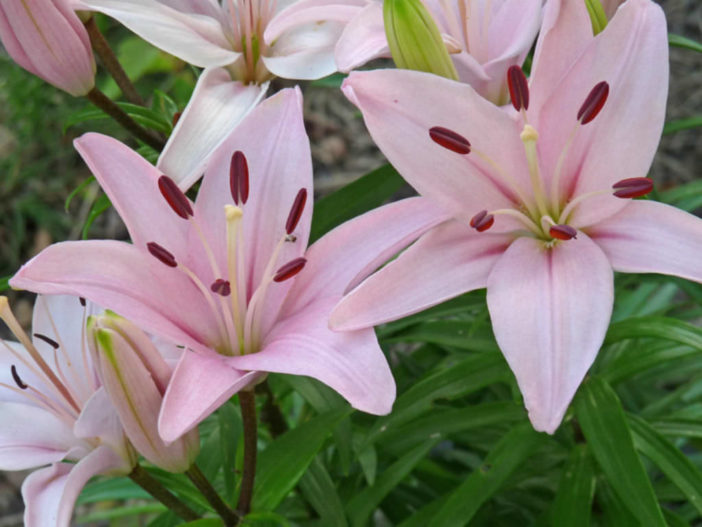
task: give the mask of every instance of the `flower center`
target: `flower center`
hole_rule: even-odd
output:
[[[242,57],[230,66],[234,78],[245,83],[255,83],[260,84],[274,77],[266,68],[260,57],[268,54],[268,48],[263,37],[265,29],[277,10],[277,0],[227,0],[232,30],[231,41],[234,50],[241,53]]]

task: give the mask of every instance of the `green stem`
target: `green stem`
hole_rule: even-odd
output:
[[[244,390],[239,392],[239,398],[241,409],[243,425],[244,441],[244,461],[241,487],[237,509],[240,515],[244,516],[250,511],[255,477],[257,449],[257,424],[255,398],[254,392],[250,390]]]
[[[266,396],[265,402],[261,411],[261,422],[268,424],[272,438],[276,438],[285,433],[288,429],[287,423],[278,405],[276,404],[275,397],[269,385],[267,380],[256,386],[256,391]]]
[[[92,103],[103,111],[133,135],[159,152],[164,148],[165,142],[137,123],[114,102],[103,93],[96,88],[93,89],[85,95]]]
[[[239,518],[237,514],[224,502],[207,478],[196,465],[193,465],[185,474],[210,504],[223,520],[226,527],[232,527],[238,524]]]
[[[129,475],[130,479],[141,487],[152,496],[185,521],[195,521],[201,517],[167,489],[144,469],[140,465],[136,465]]]
[[[96,24],[94,17],[91,16],[89,20],[84,24],[88,33],[93,50],[97,53],[101,60],[103,65],[114,79],[127,100],[132,103],[138,105],[145,106],[145,102],[138,92],[121,65],[107,41]]]

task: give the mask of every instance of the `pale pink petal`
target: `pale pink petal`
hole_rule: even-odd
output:
[[[158,189],[158,178],[163,174],[138,154],[122,143],[108,136],[94,133],[87,133],[74,141],[74,145],[104,190],[127,227],[133,243],[144,250],[148,242],[156,242],[165,247],[177,257],[183,258],[187,253],[187,235],[189,223],[176,215]]]
[[[626,0],[601,0],[601,2],[605,11],[606,16],[610,21],[614,15],[619,7]]]
[[[480,211],[512,206],[514,196],[509,179],[516,179],[524,190],[528,188],[528,171],[517,125],[507,114],[481,97],[469,86],[425,73],[405,70],[378,70],[367,72],[352,72],[341,87],[348,98],[359,107],[373,139],[393,165],[421,194],[434,200],[447,207],[457,216],[468,219]],[[430,139],[429,130],[434,127],[445,127],[463,136],[471,143],[473,150],[470,154],[462,155],[441,146]],[[487,156],[491,161],[485,161],[480,156]],[[491,163],[502,167],[497,171]]]
[[[201,177],[207,162],[213,152],[241,121],[258,103],[264,96],[268,86],[255,84],[245,85],[234,81],[226,70],[219,68],[211,68],[205,70],[200,77],[190,100],[158,160],[158,168],[177,182],[182,189],[186,190]]]
[[[159,0],[159,2],[168,6],[178,11],[185,13],[192,13],[204,15],[217,19],[222,15],[222,10],[217,0]]]
[[[296,29],[300,26],[319,23],[327,21],[333,21],[346,23],[356,16],[364,5],[366,0],[298,0],[276,14],[266,27],[264,38],[267,44],[271,45],[286,32]]]
[[[34,472],[26,478],[22,486],[22,493],[25,504],[24,527],[70,527],[75,503],[81,491],[85,485],[93,476],[121,468],[121,459],[108,447],[100,446],[76,464],[59,463]]]
[[[334,332],[328,328],[327,321],[332,308],[338,298],[328,298],[308,306],[300,313],[280,322],[265,343],[261,351],[252,354],[229,358],[228,362],[237,368],[309,376],[326,384],[343,396],[353,407],[365,412],[381,415],[390,413],[395,397],[395,384],[388,364],[372,329],[352,332]]]
[[[167,267],[146,252],[130,244],[114,241],[61,242],[50,246],[23,266],[11,280],[12,287],[47,294],[68,294],[85,297],[124,316],[138,321],[144,328],[186,345],[197,347],[216,343],[218,339],[213,327],[212,314],[203,296],[186,275],[177,269]]]
[[[84,95],[94,86],[95,64],[87,32],[79,18],[63,0],[24,0],[0,3],[0,37],[5,48],[10,55],[19,65],[50,83],[75,96]]]
[[[336,307],[330,319],[331,326],[338,330],[352,330],[369,327],[400,318],[420,311],[466,292],[486,286],[488,276],[496,262],[512,240],[512,235],[477,233],[467,226],[456,221],[450,221],[431,230],[395,260],[363,282]]]
[[[23,470],[62,460],[72,448],[81,446],[82,442],[74,437],[71,425],[66,421],[60,419],[45,409],[26,404],[5,402],[0,404],[0,421],[2,425],[0,429],[0,470]]]
[[[355,285],[388,259],[431,228],[448,219],[449,215],[425,198],[408,198],[376,209],[346,222],[328,233],[310,247],[306,254],[307,264],[295,280],[280,315],[289,316],[312,302],[328,296],[340,296]]]
[[[32,404],[22,390],[16,389],[16,384],[11,372],[11,367],[14,365],[19,376],[24,383],[35,387],[42,392],[48,391],[43,381],[21,361],[24,360],[29,362],[34,365],[25,349],[20,343],[7,340],[0,340],[0,383],[6,386],[0,386],[0,402],[15,402],[25,404]]]
[[[557,429],[571,400],[602,344],[610,319],[613,301],[613,271],[606,257],[593,241],[583,233],[578,233],[577,239],[566,241],[550,249],[544,247],[544,242],[526,237],[517,239],[497,262],[488,278],[487,289],[487,301],[496,340],[516,377],[531,421],[536,430],[552,433]]]
[[[157,47],[187,62],[200,67],[215,67],[234,63],[240,54],[234,51],[223,30],[220,21],[209,16],[179,11],[156,0],[82,0],[83,4],[90,9],[101,12],[117,20],[145,40]]]
[[[264,56],[262,59],[267,69],[276,76],[289,79],[312,80],[323,78],[337,71],[334,55],[334,48],[343,28],[340,24],[332,22],[324,22],[310,27],[303,27],[297,30],[288,32],[276,41],[272,56]]]
[[[335,58],[339,71],[348,72],[376,58],[389,57],[390,52],[385,33],[382,6],[381,2],[369,2],[353,20],[348,23],[339,39],[335,48]]]
[[[263,374],[256,372],[246,372],[237,370],[227,364],[226,357],[213,352],[205,353],[196,353],[188,350],[183,355],[174,373],[164,398],[158,423],[159,434],[165,442],[172,442],[191,430],[232,396],[241,389],[256,383]]]
[[[554,173],[563,149],[577,126],[573,142],[563,164],[561,179],[561,195],[576,196],[595,191],[607,190],[613,183],[624,178],[645,176],[650,166],[659,141],[664,121],[668,81],[668,48],[665,16],[658,5],[647,0],[628,0],[606,29],[595,38],[559,84],[544,107],[536,125],[541,137],[539,145],[546,175]],[[600,81],[607,81],[610,87],[609,96],[602,110],[592,123],[581,126],[577,125],[576,115],[591,89]],[[572,222],[582,225],[591,224],[621,209],[627,202],[612,199],[601,203],[596,207],[588,207],[586,202],[575,210]]]
[[[671,206],[651,201],[636,200],[628,204],[622,211],[593,227],[588,233],[605,253],[616,271],[643,273],[651,272],[677,276],[702,283],[702,219]]]

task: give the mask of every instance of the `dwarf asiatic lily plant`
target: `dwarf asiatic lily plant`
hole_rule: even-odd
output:
[[[658,272],[702,282],[702,220],[665,204],[631,199],[649,193],[653,184],[646,176],[662,130],[667,89],[667,48],[665,19],[659,7],[644,0],[628,0],[601,34],[593,39],[586,7],[574,2],[550,2],[536,54],[530,84],[517,66],[507,76],[515,112],[511,115],[485,101],[469,86],[423,73],[393,70],[353,73],[344,84],[345,94],[360,108],[374,140],[406,179],[421,193],[455,217],[424,235],[416,244],[349,294],[332,314],[332,327],[341,330],[356,330],[406,316],[470,290],[487,287],[487,301],[495,337],[517,379],[534,427],[553,434],[600,347],[609,324],[613,300],[613,270],[627,272]],[[564,46],[563,34],[570,34],[572,46]]]

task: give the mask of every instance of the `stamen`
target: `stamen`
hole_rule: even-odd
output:
[[[599,113],[603,107],[607,99],[609,91],[609,86],[606,81],[602,81],[594,86],[586,98],[577,115],[577,119],[584,125],[592,121]]]
[[[638,177],[636,178],[630,178],[624,179],[614,184],[612,187],[615,191],[613,195],[619,198],[634,198],[643,196],[649,193],[653,190],[653,182],[651,179],[644,177]]]
[[[451,130],[443,127],[436,126],[429,129],[429,135],[433,141],[443,147],[459,154],[468,154],[471,150],[471,144],[466,138]]]
[[[290,236],[297,226],[300,220],[306,203],[307,195],[307,190],[303,187],[297,194],[288,216],[286,223],[286,234]]]
[[[230,164],[230,190],[236,206],[241,201],[242,205],[247,202],[249,194],[249,173],[248,164],[245,155],[240,151],[236,151],[232,156]]]
[[[303,257],[299,257],[292,260],[278,269],[273,279],[276,282],[282,282],[287,280],[295,276],[303,269],[306,264],[307,260]]]
[[[49,337],[39,333],[34,333],[33,336],[45,342],[51,346],[55,349],[59,349],[59,343],[50,338]]]
[[[231,289],[230,282],[226,280],[219,278],[211,285],[211,289],[213,292],[225,297],[231,295]]]
[[[470,226],[475,229],[479,232],[482,232],[490,228],[494,223],[494,215],[488,214],[488,210],[482,210],[474,216],[471,219],[469,223]]]
[[[193,210],[189,200],[172,179],[164,175],[158,179],[158,186],[161,193],[174,212],[183,219],[187,219],[193,215]]]
[[[11,374],[15,383],[20,389],[25,390],[28,388],[28,385],[24,383],[18,374],[15,365],[11,365]]]
[[[552,238],[562,240],[568,240],[573,239],[577,237],[577,231],[572,227],[568,225],[562,224],[556,224],[551,226],[549,230],[549,234]]]
[[[527,79],[521,67],[517,65],[513,65],[508,69],[507,78],[508,86],[512,103],[516,111],[527,110],[529,105],[529,89]]]
[[[155,242],[148,242],[147,245],[147,249],[150,253],[153,256],[164,264],[170,267],[177,267],[177,263],[173,254],[160,245]]]
[[[82,307],[86,307],[86,299],[82,297],[79,297],[79,301]]]

